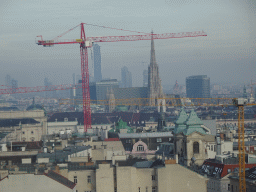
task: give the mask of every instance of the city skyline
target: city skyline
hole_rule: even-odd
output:
[[[97,11],[84,13],[84,8],[77,6],[83,2],[78,0],[72,3],[66,2],[65,6],[58,1],[52,2],[45,1],[38,6],[37,2],[29,1],[1,1],[0,6],[2,19],[0,23],[1,34],[0,39],[0,54],[1,58],[0,63],[2,67],[0,82],[4,84],[7,73],[19,81],[19,86],[32,86],[41,85],[45,77],[55,84],[66,84],[72,82],[72,73],[80,74],[79,45],[65,46],[59,45],[49,48],[38,47],[34,42],[34,38],[38,35],[43,35],[44,39],[51,39],[56,36],[79,24],[81,21],[99,25],[136,31],[149,32],[152,28],[155,33],[198,31],[203,30],[207,33],[207,37],[162,40],[155,40],[156,56],[160,70],[160,75],[163,85],[169,85],[177,80],[181,84],[185,84],[185,77],[193,75],[208,75],[213,83],[247,83],[254,78],[255,64],[255,36],[252,32],[255,28],[255,1],[235,1],[231,3],[227,1],[206,2],[196,1],[192,2],[174,3],[170,1],[152,2],[145,4],[145,2],[120,2],[112,1],[105,5],[107,10],[97,6],[101,1],[86,3],[88,9]],[[102,78],[115,78],[121,81],[120,70],[123,66],[128,66],[132,70],[134,86],[139,87],[143,81],[142,71],[148,68],[150,57],[150,41],[139,41],[137,42],[98,43],[101,47],[102,61]],[[86,36],[121,35],[138,34],[104,28],[98,28],[88,25],[86,31]],[[62,38],[79,38],[79,30],[67,34]],[[89,57],[89,67],[92,74],[92,63]],[[86,17],[88,15],[93,16],[92,18]]]

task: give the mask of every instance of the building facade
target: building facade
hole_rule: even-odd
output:
[[[191,76],[186,78],[186,91],[187,97],[192,98],[210,98],[210,78],[205,75],[199,75],[197,76]]]
[[[124,88],[132,87],[132,75],[131,73],[125,65],[122,69],[121,67],[121,87]]]

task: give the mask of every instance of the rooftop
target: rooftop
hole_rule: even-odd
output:
[[[76,184],[72,182],[66,178],[59,174],[55,172],[50,170],[49,172],[48,170],[48,173],[43,174],[50,178],[70,188],[71,189],[73,189],[74,188]]]

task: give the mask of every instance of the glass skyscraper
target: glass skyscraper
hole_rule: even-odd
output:
[[[199,75],[195,76],[190,76],[186,78],[186,93],[188,98],[210,98],[210,78],[205,75]]]
[[[101,65],[101,57],[100,46],[98,44],[94,44],[93,47],[93,56],[94,72],[94,81],[96,82],[100,82],[102,80]]]

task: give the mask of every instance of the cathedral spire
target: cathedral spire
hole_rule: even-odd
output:
[[[154,46],[153,33],[153,29],[151,32],[151,52],[150,65],[156,65],[155,50]]]

